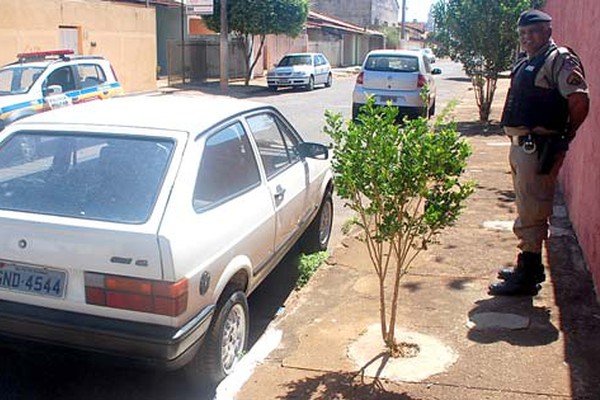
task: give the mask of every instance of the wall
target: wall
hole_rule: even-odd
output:
[[[362,26],[372,26],[371,4],[371,0],[311,0],[310,8],[314,11],[352,23]]]
[[[156,40],[155,9],[142,6],[94,0],[0,0],[0,65],[14,61],[16,54],[20,52],[56,49],[60,47],[59,26],[78,27],[80,32],[80,53],[84,55],[102,55],[111,61],[126,92],[156,89]]]
[[[567,7],[564,0],[548,0],[545,9],[553,18],[553,37],[559,45],[572,47],[582,59],[586,72],[586,77],[589,84],[591,107],[587,120],[578,132],[576,138],[572,144],[561,172],[560,179],[568,205],[569,214],[588,265],[594,277],[597,295],[600,295],[600,95],[600,75],[596,72],[600,70],[600,29],[597,24],[600,19],[600,2],[596,0],[579,0],[576,7]]]

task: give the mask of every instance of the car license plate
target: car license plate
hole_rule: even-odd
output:
[[[388,101],[396,104],[397,98],[396,96],[380,96],[380,101],[384,103],[387,103]]]
[[[0,264],[0,289],[3,289],[52,297],[62,298],[64,294],[64,290],[66,281],[66,272],[58,270],[20,265],[6,263],[8,264]]]

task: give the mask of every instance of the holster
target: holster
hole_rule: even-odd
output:
[[[546,175],[550,173],[557,160],[559,155],[567,151],[569,147],[569,140],[561,136],[535,135],[534,138],[537,148],[537,153],[539,161],[538,175]]]

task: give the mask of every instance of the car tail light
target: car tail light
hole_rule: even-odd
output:
[[[427,84],[427,79],[424,75],[420,74],[418,76],[417,83],[417,87],[421,88]]]
[[[360,72],[357,77],[356,80],[356,84],[361,85],[365,84],[364,83],[364,72]]]
[[[181,314],[187,309],[188,291],[188,282],[187,277],[176,282],[166,282],[91,273],[85,273],[85,281],[86,303],[114,308],[145,312],[170,316],[177,316]]]

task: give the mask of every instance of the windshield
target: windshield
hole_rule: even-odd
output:
[[[0,69],[0,95],[22,94],[28,92],[31,87],[39,77],[45,68],[37,66],[26,66],[20,65],[18,66],[11,66]]]
[[[0,209],[126,223],[143,223],[149,218],[162,183],[174,145],[173,140],[164,138],[136,138],[92,135],[88,133],[63,135],[40,132],[15,133],[0,144]]]
[[[296,55],[292,56],[286,56],[282,59],[278,65],[278,67],[296,66],[301,65],[312,65],[311,56],[309,55]]]
[[[368,57],[365,63],[365,70],[374,71],[404,72],[415,72],[419,71],[418,57],[408,56],[386,55],[373,55]]]

